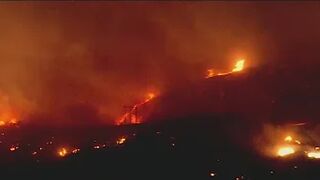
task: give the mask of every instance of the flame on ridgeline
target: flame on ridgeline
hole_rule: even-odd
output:
[[[231,70],[233,71],[218,73],[214,73],[214,70],[212,69],[208,69],[207,72],[207,76],[206,74],[205,78],[211,78],[217,76],[221,76],[230,74],[236,72],[242,71],[244,68],[245,64],[245,60],[243,59],[239,59],[234,66],[235,67]]]
[[[152,100],[155,96],[155,94],[153,93],[148,93],[146,99],[143,101],[130,107],[130,110],[123,115],[117,120],[116,121],[116,125],[120,125],[126,123],[133,124],[137,124],[141,123],[141,117],[138,116],[135,112],[136,112],[138,108]]]
[[[215,76],[214,70],[212,69],[208,69],[207,72],[206,78],[210,78]]]
[[[244,59],[241,59],[237,61],[233,70],[231,71],[234,72],[242,71],[244,67],[245,61]]]

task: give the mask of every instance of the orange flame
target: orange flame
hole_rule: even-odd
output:
[[[58,149],[58,153],[57,151],[58,156],[63,157],[67,155],[68,153],[67,149],[65,148],[62,148]]]
[[[207,72],[207,74],[205,78],[210,78],[215,76],[214,71],[213,69],[208,69]]]
[[[286,136],[288,137],[285,137],[284,141],[289,142],[293,141],[292,140],[292,137],[290,136]]]
[[[10,103],[10,99],[9,97],[5,95],[0,91],[0,126],[4,126],[15,125],[18,123],[17,116],[16,108]]]
[[[307,153],[307,157],[315,159],[320,159],[320,151],[312,151]]]
[[[126,138],[124,137],[122,137],[118,139],[116,143],[119,145],[124,143],[126,140]]]
[[[0,115],[0,126],[13,125],[19,124],[18,123],[17,119],[12,116],[14,115],[8,115],[11,113],[4,113]]]
[[[305,147],[301,146],[301,141],[296,139],[295,140],[293,136],[287,135],[283,140],[285,143],[285,145],[282,145],[279,149],[278,147],[277,155],[281,157],[287,156],[293,154],[297,151],[301,151],[301,149]],[[306,155],[310,158],[314,158],[314,156],[320,155],[320,151],[318,155],[316,151],[315,152],[311,151],[312,152],[306,152]]]
[[[277,152],[278,155],[282,157],[287,156],[291,154],[295,153],[295,151],[292,147],[288,146],[284,146],[286,147],[280,147]]]
[[[244,59],[239,59],[234,66],[235,67],[231,70],[233,71],[227,72],[223,72],[215,74],[213,69],[208,69],[205,78],[209,78],[217,76],[227,75],[232,73],[242,71],[244,69],[245,61]]]
[[[245,61],[244,59],[241,59],[237,61],[233,70],[231,71],[234,72],[242,71],[244,67]]]
[[[137,117],[137,116],[134,112],[141,106],[147,103],[153,99],[154,97],[155,99],[155,94],[153,93],[148,93],[146,99],[143,101],[139,103],[134,105],[131,109],[119,118],[116,122],[117,125],[121,125],[121,124],[125,123],[125,121],[129,119],[131,124],[137,124],[141,123],[141,118]]]
[[[5,126],[6,125],[5,121],[0,120],[2,121],[0,121],[0,126]]]

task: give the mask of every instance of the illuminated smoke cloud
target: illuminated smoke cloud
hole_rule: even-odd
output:
[[[253,66],[280,59],[301,58],[301,52],[306,51],[308,55],[302,59],[305,64],[308,58],[310,62],[320,56],[313,53],[310,38],[314,41],[319,40],[319,33],[320,25],[313,23],[313,17],[320,12],[317,7],[306,4],[299,6],[286,7],[285,13],[280,3],[275,6],[250,3],[225,3],[221,2],[189,3],[161,3],[153,2],[149,3],[141,2],[133,4],[126,2],[121,3],[107,2],[52,2],[48,3],[34,2],[14,3],[0,3],[0,32],[1,36],[0,47],[0,91],[10,98],[10,102],[23,119],[33,120],[42,118],[44,123],[70,123],[87,121],[111,123],[123,113],[123,106],[134,104],[144,97],[146,92],[164,92],[185,82],[198,80],[199,76],[209,67],[216,67],[220,69],[227,69],[236,57],[243,56],[253,61],[248,63]],[[79,120],[83,114],[91,120]],[[289,50],[296,49],[295,53],[285,53]],[[299,22],[299,27],[295,26]]]

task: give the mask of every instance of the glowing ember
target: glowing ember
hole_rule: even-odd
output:
[[[153,93],[148,93],[148,98],[144,101],[147,102],[154,98],[155,96],[155,94]]]
[[[96,149],[100,149],[100,147],[101,146],[97,145],[92,148]]]
[[[285,137],[284,141],[289,142],[293,141],[292,140],[292,137],[290,136],[286,136],[288,137]]]
[[[207,74],[205,78],[210,78],[214,76],[215,75],[213,69],[208,69],[207,72]]]
[[[212,177],[216,176],[215,175],[215,173],[211,172],[208,174]]]
[[[9,150],[13,152],[14,151],[18,148],[14,147],[10,147]]]
[[[12,118],[12,119],[8,121],[9,120],[0,120],[0,126],[13,125],[19,124],[18,123],[18,121],[14,118]]]
[[[285,142],[291,143],[293,140],[292,136],[286,136],[284,139]],[[294,141],[295,143],[300,145],[301,143],[301,141],[295,139]]]
[[[62,157],[66,156],[68,152],[66,148],[62,148],[57,151],[59,152],[57,152],[60,157]]]
[[[36,155],[38,153],[36,151],[32,153],[32,155]]]
[[[126,140],[126,138],[124,137],[122,137],[118,139],[116,143],[120,145],[121,144],[123,144]]]
[[[80,150],[79,148],[76,149],[74,149],[73,148],[72,153],[75,154],[81,151]]]
[[[136,104],[135,105],[131,107],[131,109],[122,116],[116,122],[117,125],[120,125],[126,123],[126,121],[129,121],[130,124],[137,124],[141,123],[141,117],[138,117],[137,113],[136,113],[138,108],[143,105],[147,103],[152,100],[155,96],[155,94],[153,93],[148,93],[146,98],[143,102]]]
[[[320,151],[310,151],[312,152],[308,152],[307,155],[309,158],[318,159],[320,159]]]
[[[9,121],[9,125],[10,124],[14,125],[18,123],[17,120],[18,119],[13,118]]]
[[[282,157],[295,153],[295,151],[292,147],[286,146],[288,147],[283,147],[279,148],[278,152],[277,153],[278,155]]]
[[[300,145],[302,143],[298,140],[295,140],[296,143]]]

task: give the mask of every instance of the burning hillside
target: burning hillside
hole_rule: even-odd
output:
[[[141,102],[128,107],[129,108],[128,112],[127,112],[123,115],[116,121],[116,125],[127,124],[137,124],[141,123],[142,119],[142,118],[141,114],[139,117],[138,113],[138,109],[150,101],[154,98],[155,98],[155,94],[153,93],[148,93],[146,98],[145,100]]]
[[[137,124],[141,123],[142,119],[142,118],[141,114],[139,117],[138,112],[138,108],[139,110],[141,106],[143,109],[143,106],[154,98],[155,98],[155,94],[153,93],[148,93],[146,99],[143,101],[139,103],[135,104],[131,106],[125,106],[129,108],[128,109],[117,121],[116,119],[116,125],[127,124]],[[209,68],[207,76],[204,78],[210,78],[218,76],[230,75],[230,74],[238,72],[243,70],[244,68],[245,61],[244,59],[240,59],[235,63],[234,67],[231,72],[217,73],[218,74],[213,73],[214,70]]]
[[[202,2],[72,2],[0,2],[0,164],[1,179],[47,179],[53,174],[60,175],[56,179],[138,179],[205,179],[209,178],[224,179],[319,179],[320,148],[319,123],[320,90],[318,45],[320,41],[320,9],[317,3],[274,3]]]

